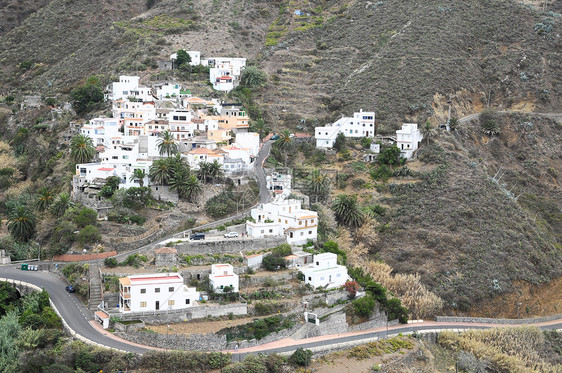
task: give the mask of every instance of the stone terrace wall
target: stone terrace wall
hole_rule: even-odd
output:
[[[172,334],[168,335],[150,332],[138,332],[124,333],[116,332],[115,335],[135,343],[166,349],[177,350],[189,350],[212,351],[222,350],[226,348],[226,336],[222,336],[211,333],[200,335],[202,334],[194,334],[189,336]]]
[[[275,247],[287,242],[284,237],[273,237],[275,238],[251,239],[232,239],[217,241],[211,241],[201,240],[178,243],[178,244],[174,246],[178,251],[178,255],[193,254],[205,254],[228,253],[237,253],[243,250],[256,250]]]
[[[562,314],[544,317],[523,319],[501,319],[487,318],[469,317],[447,316],[436,316],[435,319],[438,322],[448,322],[471,323],[479,323],[502,324],[531,324],[545,322],[555,320],[562,318]]]
[[[210,316],[215,317],[228,315],[231,313],[234,315],[246,315],[248,312],[248,308],[246,303],[234,303],[225,305],[213,306],[201,305],[179,310],[167,311],[161,311],[141,313],[130,313],[126,314],[118,312],[114,312],[108,311],[111,317],[115,316],[125,321],[134,320],[141,320],[148,324],[161,324],[169,322],[180,322],[195,319],[204,318]]]
[[[56,255],[53,257],[53,261],[71,262],[78,261],[88,261],[104,259],[113,256],[117,254],[117,251],[106,252],[93,254],[72,254]]]

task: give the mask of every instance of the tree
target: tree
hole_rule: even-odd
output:
[[[322,171],[318,169],[314,169],[309,175],[307,179],[307,187],[311,195],[314,196],[326,197],[330,192],[330,184],[331,182],[328,176],[325,175]]]
[[[332,205],[332,209],[335,215],[335,218],[338,224],[352,228],[357,228],[362,224],[364,220],[364,216],[360,208],[355,195],[339,194]]]
[[[186,198],[189,202],[193,202],[198,195],[202,192],[202,187],[199,181],[195,175],[191,174],[187,170],[182,170],[174,175],[170,183],[170,190],[177,190],[179,198]]]
[[[400,149],[395,145],[391,145],[393,146],[384,146],[377,158],[377,162],[380,164],[387,164],[392,166],[393,165],[399,164],[400,160]]]
[[[106,179],[106,183],[105,184],[100,191],[100,195],[105,198],[111,198],[118,189],[121,182],[121,179],[117,176],[111,176]]]
[[[332,148],[337,152],[343,151],[347,146],[347,141],[346,137],[343,133],[339,133],[337,136]]]
[[[43,187],[38,190],[38,191],[35,203],[35,209],[40,212],[44,211],[49,208],[49,207],[52,203],[54,199],[54,195],[52,190],[47,187]]]
[[[224,173],[222,166],[217,160],[214,160],[209,166],[209,174],[213,182],[215,182],[223,177]]]
[[[139,187],[144,187],[144,178],[146,177],[146,173],[144,169],[135,169],[133,173],[133,177],[138,180],[139,180]]]
[[[18,292],[10,283],[6,282],[0,282],[0,317],[4,315],[8,312],[16,307],[15,303],[20,297]]]
[[[250,121],[249,130],[251,132],[257,132],[259,135],[260,139],[261,139],[271,131],[271,128],[268,126],[263,118],[259,118],[254,121]]]
[[[92,139],[84,134],[79,134],[74,136],[71,140],[70,144],[71,150],[71,156],[73,160],[77,163],[85,163],[89,162],[93,159],[95,154],[95,150]]]
[[[388,320],[390,321],[396,319],[398,319],[400,323],[405,324],[408,320],[408,309],[402,306],[400,300],[396,298],[392,298],[386,302],[386,308],[388,311]]]
[[[435,127],[430,123],[432,122],[427,121],[420,131],[422,135],[426,140],[427,145],[429,145],[429,140],[434,137],[436,132]]]
[[[448,124],[449,124],[449,129],[452,131],[456,130],[456,129],[460,123],[457,117],[451,117]]]
[[[291,134],[289,130],[284,130],[279,134],[279,138],[275,143],[275,145],[283,152],[284,156],[284,166],[287,167],[288,159],[288,154],[290,150],[292,147],[292,139]]]
[[[248,66],[244,71],[241,77],[241,81],[240,81],[242,85],[248,88],[259,88],[263,86],[267,83],[267,75],[264,71],[260,69],[255,66]]]
[[[168,130],[167,130],[160,134],[161,138],[158,141],[158,145],[159,154],[162,155],[167,154],[168,157],[178,152],[178,146],[174,138],[172,133]]]
[[[54,215],[58,217],[62,217],[68,209],[69,208],[75,204],[71,201],[70,195],[66,192],[63,192],[58,195],[53,204],[51,208]]]
[[[104,96],[99,79],[94,76],[90,76],[85,84],[72,90],[70,96],[74,110],[79,114],[83,114],[91,111],[99,107],[104,100]]]
[[[181,49],[177,51],[176,64],[177,68],[181,68],[186,65],[190,66],[191,61],[192,61],[191,57],[185,50]]]
[[[149,177],[151,181],[157,184],[162,185],[167,185],[168,183],[174,175],[175,171],[172,165],[165,159],[163,159],[154,161],[149,171]]]
[[[197,174],[199,178],[203,183],[207,183],[208,180],[210,176],[211,168],[211,163],[209,162],[200,162],[199,165],[199,169],[197,173]]]
[[[15,240],[21,242],[27,242],[36,234],[36,219],[32,211],[26,205],[18,204],[11,209],[8,215],[7,224],[8,230]]]

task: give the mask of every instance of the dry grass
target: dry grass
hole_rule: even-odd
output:
[[[522,327],[518,328],[498,328],[480,331],[469,331],[459,334],[448,332],[440,333],[439,342],[445,348],[457,351],[462,350],[468,351],[481,360],[488,360],[496,370],[500,372],[562,372],[562,366],[545,363],[540,356],[540,352],[545,346],[544,334],[537,327]]]

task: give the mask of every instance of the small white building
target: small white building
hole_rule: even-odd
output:
[[[124,313],[147,312],[165,310],[175,310],[188,308],[193,306],[199,299],[199,292],[194,288],[190,288],[185,285],[182,276],[176,273],[160,273],[156,274],[137,275],[124,277],[119,279],[119,310]]]
[[[234,273],[233,266],[229,264],[213,264],[211,269],[211,273],[209,276],[210,285],[216,293],[222,293],[225,287],[232,286],[233,290],[232,292],[237,293],[239,292],[239,276]]]
[[[156,98],[160,100],[178,99],[178,101],[180,97],[181,87],[179,84],[166,83],[156,88]]]
[[[234,79],[232,76],[228,75],[214,74],[215,75],[219,75],[214,77],[211,81],[213,84],[213,88],[218,91],[228,92],[234,89]],[[210,70],[214,70],[216,69],[212,69]]]
[[[419,142],[423,141],[423,136],[418,128],[418,125],[415,123],[404,123],[401,130],[396,130],[397,138],[397,146],[401,152],[401,157],[408,159],[412,157],[414,152],[418,149]]]
[[[201,52],[199,51],[186,51],[187,53],[191,58],[191,60],[190,65],[194,66],[202,64],[201,63]],[[170,55],[170,60],[175,61],[177,58],[177,53],[172,53],[174,54]]]
[[[126,99],[130,97],[134,98],[136,100],[144,102],[149,101],[153,101],[152,90],[148,87],[139,85],[140,77],[136,76],[127,76],[123,75],[119,77],[119,82],[112,82],[112,90],[110,98],[112,100]]]
[[[309,284],[316,288],[319,287],[327,287],[328,289],[343,286],[349,278],[346,267],[342,265],[337,265],[337,255],[333,253],[321,253],[323,254],[314,255],[313,264],[302,268],[301,270],[305,277],[305,283]]]
[[[347,137],[354,138],[369,137],[371,138],[375,136],[375,112],[364,112],[362,110],[353,114],[353,117],[343,117],[331,124],[324,126],[315,128],[316,148],[332,148],[339,133],[343,133]]]
[[[291,188],[292,176],[289,174],[281,174],[277,172],[272,172],[271,175],[266,175],[266,186],[269,191],[275,195],[279,195],[287,197],[291,192]]]

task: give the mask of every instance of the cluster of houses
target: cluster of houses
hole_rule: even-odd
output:
[[[360,138],[364,137],[368,138],[377,139],[375,135],[375,112],[364,112],[361,110],[353,114],[353,117],[343,117],[331,124],[315,128],[315,133],[316,147],[322,149],[328,149],[333,147],[337,137],[341,133],[347,138]],[[385,142],[396,145],[401,150],[401,157],[407,159],[411,159],[423,137],[416,123],[404,123],[401,129],[396,131],[396,137],[390,137],[384,138]],[[370,149],[374,154],[380,153],[380,144],[373,143]]]
[[[109,176],[116,176],[121,179],[120,188],[150,186],[148,174],[153,161],[167,156],[159,152],[160,135],[166,131],[170,133],[178,147],[179,153],[193,169],[197,170],[202,162],[218,162],[227,176],[242,175],[252,169],[259,150],[260,143],[259,134],[248,132],[249,124],[247,115],[240,103],[222,103],[217,100],[208,100],[192,96],[189,91],[176,84],[165,83],[149,88],[139,84],[139,76],[120,76],[118,82],[114,82],[107,97],[112,101],[112,118],[94,118],[80,128],[80,133],[91,138],[96,150],[96,162],[76,165],[76,174],[73,180],[73,197],[87,204],[91,200],[96,201],[99,190]],[[135,178],[133,173],[137,169],[143,170],[147,176],[142,180]]]

